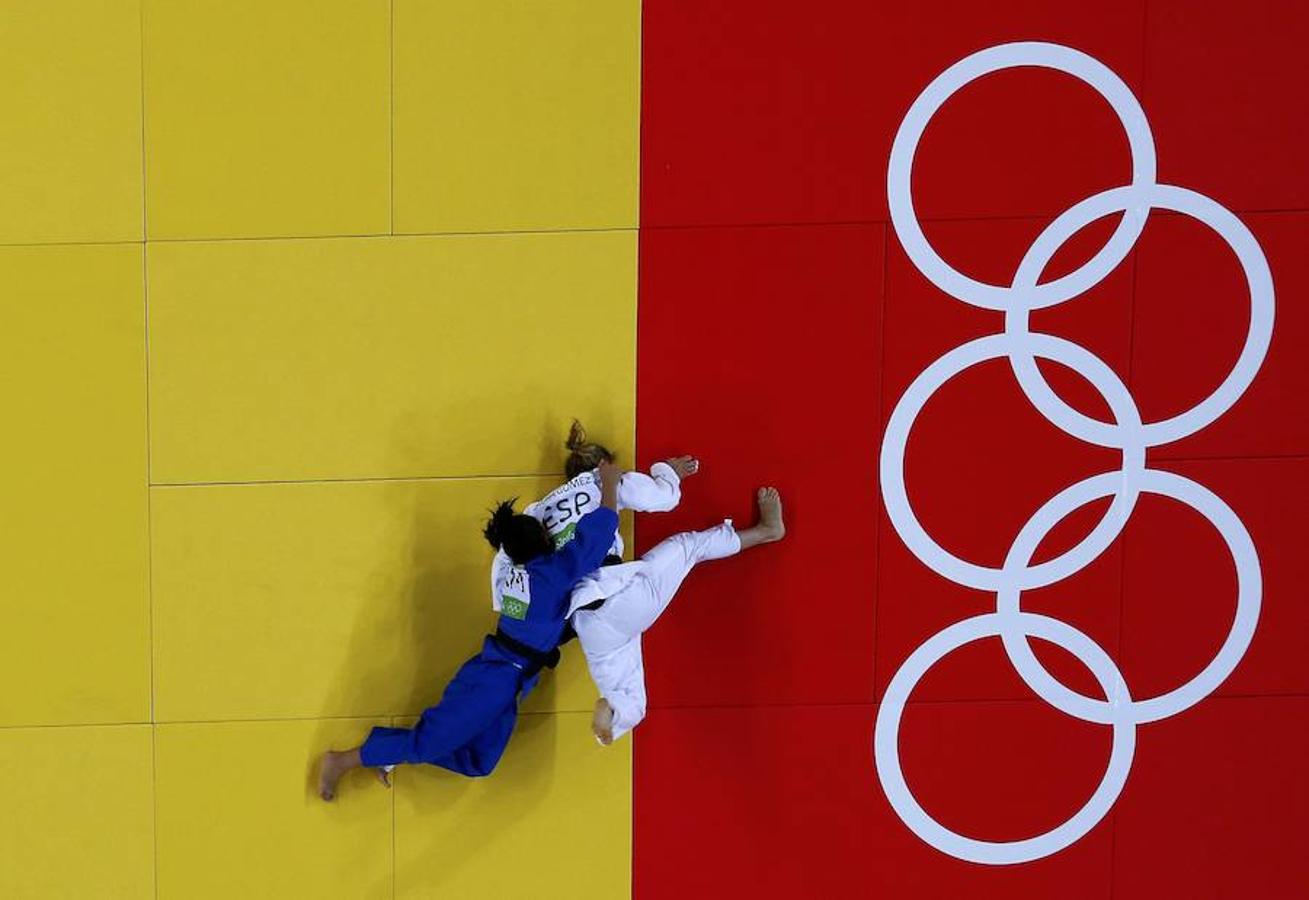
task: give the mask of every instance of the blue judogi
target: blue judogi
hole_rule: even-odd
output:
[[[480,653],[464,663],[448,686],[438,704],[425,710],[414,729],[375,727],[360,750],[362,764],[369,767],[425,763],[473,777],[488,775],[500,760],[517,720],[518,703],[537,685],[542,665],[553,665],[557,647],[564,636],[571,589],[579,579],[599,568],[614,540],[619,521],[617,513],[603,507],[580,519],[574,539],[558,550],[526,565],[526,602],[513,604],[501,613],[497,636],[487,636]]]

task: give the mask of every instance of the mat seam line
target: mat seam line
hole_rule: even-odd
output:
[[[322,716],[280,716],[247,718],[189,719],[150,721],[126,721],[0,725],[0,732],[26,730],[30,731],[80,728],[129,728],[207,725],[216,726],[228,725],[358,721],[362,723],[417,718],[419,711],[395,714]],[[801,709],[875,709],[881,706],[881,701],[863,701],[768,703],[748,702],[736,703],[651,705],[650,712],[745,710],[776,712]],[[983,704],[1047,704],[1038,697],[991,697],[918,698],[907,701],[907,706],[941,706]],[[1295,690],[1282,692],[1219,694],[1208,696],[1204,702],[1242,702],[1255,700],[1290,701],[1309,700],[1309,691]],[[566,709],[520,712],[519,716],[586,716],[592,714],[590,709]]]
[[[395,86],[395,0],[388,0],[389,18],[389,174],[389,234],[393,236],[395,232]]]
[[[529,473],[454,475],[444,476],[436,475],[355,477],[329,478],[205,481],[150,482],[150,488],[176,489],[209,487],[280,486],[323,484],[355,484],[397,482],[475,481],[556,477],[556,473],[550,472]],[[1294,461],[1309,459],[1309,453],[1293,453],[1162,456],[1155,459],[1157,463]]]
[[[798,221],[773,220],[763,221],[721,221],[648,224],[643,227],[655,230],[692,230],[831,227],[868,226],[892,223],[888,216],[883,218],[821,219]],[[989,212],[972,215],[921,216],[919,221],[926,224],[977,223],[1031,221],[1052,221],[1058,213],[1007,213]],[[1233,214],[1254,216],[1309,213],[1309,207],[1250,207],[1232,207]],[[1174,217],[1185,217],[1185,214],[1170,210],[1151,210],[1151,216]]]
[[[644,39],[645,5],[642,1],[637,12],[636,84],[637,96],[636,199],[635,219],[636,227],[636,258],[635,325],[633,332],[634,395],[633,400],[633,463],[640,463],[641,329],[642,290],[642,230],[644,226],[643,212],[644,118]],[[638,736],[633,732],[629,756],[628,783],[629,816],[628,891],[629,900],[637,895],[638,814],[637,810]],[[638,517],[633,523],[633,545],[640,546],[640,521]]]
[[[882,288],[880,302],[878,329],[878,366],[876,378],[876,426],[879,433],[884,432],[885,399],[883,395],[885,388],[886,325],[889,305],[889,241],[891,228],[889,224],[883,226],[882,273]],[[877,494],[875,507],[877,511],[874,533],[874,557],[875,561],[874,586],[872,669],[872,695],[875,701],[878,697],[877,648],[880,636],[880,617],[882,558],[882,542],[884,503],[879,479],[878,478]],[[875,467],[880,465],[880,445],[876,449]]]
[[[1134,374],[1135,339],[1137,317],[1140,259],[1140,246],[1138,241],[1133,247],[1131,261],[1126,385],[1130,396],[1132,390]],[[1119,604],[1115,655],[1118,660],[1124,660],[1128,543],[1129,537],[1124,530],[1121,536],[1119,568]],[[1108,900],[1114,900],[1116,893],[1118,806],[1115,802],[1108,825],[1110,843],[1107,892]],[[1149,0],[1143,0],[1141,8],[1140,92],[1142,105],[1148,102],[1146,73],[1148,60],[1146,46],[1149,27]]]
[[[155,603],[153,576],[153,513],[151,499],[152,460],[150,382],[150,333],[148,255],[149,226],[148,216],[147,107],[146,74],[146,0],[138,0],[139,68],[141,132],[141,249],[142,309],[145,433],[145,483],[141,499],[145,506],[147,579],[149,703],[151,764],[152,857],[151,861],[153,896],[158,899],[160,888],[159,843],[159,798],[156,705]]]
[[[150,483],[151,488],[174,489],[220,487],[287,486],[329,484],[359,484],[405,482],[451,482],[534,479],[557,477],[557,473],[547,473],[458,475],[446,476],[387,476],[352,478],[288,479],[237,481],[157,482]]]
[[[630,224],[554,228],[445,231],[407,231],[315,234],[275,234],[255,236],[218,235],[108,240],[41,240],[0,242],[0,249],[73,246],[110,246],[145,243],[168,244],[213,244],[345,240],[377,240],[413,238],[538,236],[572,234],[637,233],[638,227]],[[888,226],[889,219],[858,220],[794,222],[724,222],[685,224],[644,224],[639,227],[649,230],[727,230],[765,228],[808,228]],[[924,217],[921,222],[934,224],[1033,221],[1048,221],[1053,216],[1032,214],[1008,215],[997,214],[973,217],[941,218]],[[1233,209],[1234,213],[1241,216],[1309,215],[1309,207],[1303,208],[1257,208]],[[1164,210],[1152,211],[1152,216],[1169,217],[1182,215]]]

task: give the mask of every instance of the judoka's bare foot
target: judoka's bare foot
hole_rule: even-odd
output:
[[[699,460],[691,456],[680,456],[667,459],[666,463],[674,469],[680,479],[684,479],[698,473],[700,466]]]
[[[323,755],[320,766],[319,787],[319,796],[325,801],[331,801],[335,798],[337,786],[341,778],[349,771],[362,765],[358,748],[348,751],[328,751]]]
[[[775,487],[763,487],[756,493],[760,516],[760,522],[759,527],[767,531],[766,541],[780,541],[785,535],[785,528],[780,493]]]
[[[775,487],[763,487],[757,491],[757,501],[759,512],[759,524],[737,533],[743,550],[761,544],[779,541],[785,537],[785,528],[780,494]]]

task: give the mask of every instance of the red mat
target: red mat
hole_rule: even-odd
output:
[[[1309,897],[1309,666],[1304,665],[1309,485],[1309,253],[1309,69],[1309,6],[1290,2],[914,3],[647,0],[644,9],[638,448],[642,463],[683,451],[705,461],[677,513],[638,521],[639,545],[728,516],[749,521],[753,487],[776,483],[788,504],[788,541],[696,571],[645,644],[651,715],[636,733],[634,894],[638,899],[715,897]],[[1225,500],[1251,534],[1262,567],[1263,605],[1255,635],[1236,670],[1209,696],[1177,715],[1138,726],[1130,775],[1107,815],[1067,848],[1031,862],[1000,866],[961,861],[917,838],[888,802],[871,750],[879,699],[912,651],[945,626],[995,609],[995,594],[958,586],[916,559],[883,511],[877,465],[886,421],[914,377],[951,347],[1003,328],[1003,314],[967,306],[933,286],[910,260],[888,222],[886,179],[890,144],[909,106],[936,75],[973,52],[1016,39],[1057,42],[1087,53],[1119,75],[1143,106],[1158,152],[1158,180],[1201,192],[1237,214],[1261,245],[1277,290],[1277,324],[1258,375],[1233,408],[1197,434],[1148,451],[1147,465],[1189,477]],[[927,127],[914,168],[913,193],[925,234],[945,260],[975,279],[1006,284],[1037,234],[1076,201],[1131,180],[1127,139],[1110,106],[1082,82],[1056,71],[1021,68],[982,77],[949,100]],[[905,777],[921,805],[946,827],[983,841],[1016,841],[1059,826],[1092,794],[1106,769],[1112,729],[1068,716],[1037,697],[1017,674],[996,637],[963,646],[927,672],[905,708],[898,744]],[[1146,422],[1170,417],[1198,403],[1232,370],[1250,321],[1250,296],[1233,252],[1215,233],[1188,217],[1155,211],[1130,255],[1092,290],[1032,317],[1033,326],[1094,352],[1127,384]],[[1026,519],[1067,485],[1119,465],[1120,453],[1068,437],[1026,400],[1004,359],[956,375],[925,405],[907,444],[906,487],[924,527],[950,552],[997,567]],[[1183,503],[1144,494],[1122,534],[1092,563],[1066,580],[1024,594],[1022,606],[1079,628],[1113,658],[1135,698],[1168,692],[1201,671],[1224,640],[1235,613],[1236,567],[1215,527]],[[1101,249],[1117,222],[1113,217],[1085,229],[1056,255],[1043,281],[1074,270]],[[1108,420],[1107,404],[1079,375],[1043,362],[1050,384],[1078,411]],[[1079,543],[1105,512],[1105,499],[1066,519],[1037,548],[1038,563]],[[1090,673],[1065,650],[1034,640],[1037,657],[1071,689],[1103,697]]]

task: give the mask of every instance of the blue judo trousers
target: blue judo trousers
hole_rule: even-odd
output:
[[[616,512],[602,507],[580,519],[573,539],[558,550],[526,565],[531,602],[512,611],[519,617],[500,614],[498,636],[487,636],[480,652],[463,664],[444,692],[439,704],[425,710],[415,728],[374,728],[361,748],[361,762],[367,767],[427,763],[470,777],[490,775],[502,756],[516,724],[519,703],[539,682],[542,660],[554,652],[565,635],[569,596],[576,582],[600,566],[614,540],[619,521]]]

